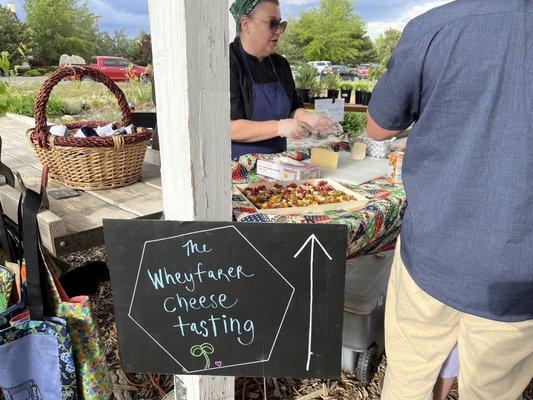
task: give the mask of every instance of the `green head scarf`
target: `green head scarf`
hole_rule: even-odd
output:
[[[235,0],[233,4],[230,6],[230,10],[238,26],[240,23],[242,18],[248,15],[261,0]]]

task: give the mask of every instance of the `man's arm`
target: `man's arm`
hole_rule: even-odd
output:
[[[421,111],[422,77],[421,73],[425,52],[418,49],[417,32],[411,21],[405,28],[400,40],[387,64],[388,69],[374,88],[368,109],[368,121],[367,136],[377,140],[384,140],[392,137],[403,131],[417,121]]]
[[[403,131],[401,130],[388,130],[380,127],[374,120],[367,110],[367,125],[366,132],[367,136],[375,140],[382,141],[393,137]]]

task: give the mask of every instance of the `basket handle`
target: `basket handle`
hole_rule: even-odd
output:
[[[124,126],[130,125],[132,121],[131,111],[125,96],[117,84],[110,79],[100,71],[73,65],[74,66],[65,66],[60,68],[56,71],[45,81],[40,89],[36,99],[35,112],[35,135],[40,146],[45,147],[50,134],[47,128],[46,107],[52,91],[55,86],[65,78],[81,74],[88,75],[96,81],[102,83],[113,93],[117,100],[122,113],[122,121]]]

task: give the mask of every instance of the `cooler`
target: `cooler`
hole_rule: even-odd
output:
[[[345,296],[343,332],[342,363],[342,369],[354,371],[358,379],[366,383],[370,382],[375,373],[384,350],[384,312],[387,286],[395,251],[388,251],[377,255],[365,256],[348,261],[346,267]]]

